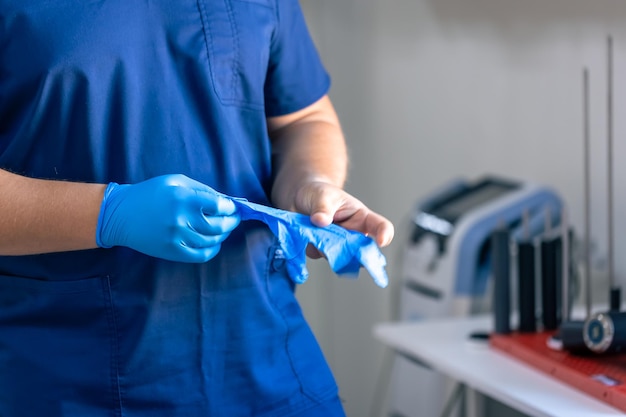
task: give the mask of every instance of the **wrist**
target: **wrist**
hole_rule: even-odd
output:
[[[109,215],[108,210],[113,195],[117,193],[117,189],[122,186],[116,183],[112,182],[105,187],[103,198],[100,207],[96,229],[96,243],[99,248],[109,248],[115,245],[107,241],[106,227],[108,223],[108,219]]]

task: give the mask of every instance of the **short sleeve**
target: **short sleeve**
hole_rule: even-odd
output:
[[[277,116],[292,113],[310,105],[325,95],[330,87],[330,78],[323,64],[309,32],[301,9],[298,0],[277,0],[278,25],[273,37],[271,46],[268,70],[264,88],[265,98],[265,111],[267,117]]]

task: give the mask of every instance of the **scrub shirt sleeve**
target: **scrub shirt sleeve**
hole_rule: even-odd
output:
[[[266,116],[270,117],[283,115],[295,112],[304,108],[321,98],[328,92],[330,85],[330,78],[323,65],[309,32],[301,9],[298,0],[276,0],[278,24],[272,40],[268,70],[264,87]]]

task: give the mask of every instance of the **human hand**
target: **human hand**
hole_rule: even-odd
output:
[[[206,262],[214,257],[219,251],[222,243],[241,220],[232,201],[206,185],[179,174],[156,177],[133,185],[108,184],[101,206],[96,235],[96,241],[99,247],[125,246],[151,256],[173,261],[196,263]]]
[[[294,204],[296,211],[310,215],[311,222],[317,226],[324,227],[332,223],[336,224],[350,230],[358,231],[370,237],[381,247],[389,245],[394,235],[394,228],[392,223],[381,215],[371,210],[363,203],[339,187],[325,181],[312,181],[299,189],[295,196]],[[307,252],[308,257],[317,258],[323,256],[321,252],[309,245]]]

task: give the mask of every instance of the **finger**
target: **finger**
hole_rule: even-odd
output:
[[[333,223],[334,218],[337,211],[343,203],[343,199],[334,198],[328,195],[314,202],[311,212],[310,219],[313,224],[320,227],[325,227]]]
[[[302,188],[298,195],[296,206],[299,211],[309,215],[312,223],[317,226],[322,227],[327,226],[333,222],[334,215],[343,202],[345,192],[341,189],[328,183],[319,182],[315,182]]]
[[[190,178],[183,175],[172,175],[167,177],[168,183],[182,190],[186,197],[191,197],[188,201],[192,204],[198,204],[207,214],[228,215],[236,213],[236,207],[230,198],[214,190],[207,185]],[[186,193],[193,193],[191,196]]]
[[[319,227],[325,227],[331,224],[333,220],[333,214],[325,211],[318,211],[313,213],[310,217],[311,223]]]
[[[395,233],[393,224],[387,219],[381,215],[371,212],[367,217],[365,223],[365,228],[364,233],[373,238],[380,247],[384,247],[390,244],[393,238]]]
[[[198,198],[198,202],[204,214],[212,216],[229,216],[235,214],[237,210],[235,205],[232,200],[218,193],[207,187],[207,190],[195,190]]]
[[[393,239],[395,232],[394,227],[392,223],[386,219],[384,219],[377,228],[375,233],[373,237],[376,242],[380,247],[384,247],[389,245]]]
[[[390,221],[378,213],[365,209],[365,210],[354,213],[349,217],[342,221],[336,223],[347,229],[360,232],[370,237],[381,247],[389,245],[393,238],[394,234],[394,226]]]
[[[219,235],[224,233],[228,233],[235,229],[239,224],[241,220],[239,215],[225,216],[212,216],[200,215],[188,219],[188,227],[196,232],[200,234],[209,236],[212,235]]]
[[[209,235],[212,234],[217,234],[228,233],[235,229],[240,223],[241,219],[239,215],[232,215],[230,216],[203,216],[200,228],[202,229],[197,232]]]
[[[220,245],[230,234],[229,232],[218,234],[212,234],[208,235],[199,233],[194,230],[190,228],[182,232],[181,231],[180,240],[183,245],[190,248],[199,249],[207,248]]]
[[[183,245],[180,246],[180,252],[179,256],[176,260],[181,262],[196,263],[203,263],[208,261],[215,257],[219,252],[222,246],[218,244],[213,246],[201,248],[196,248]]]

